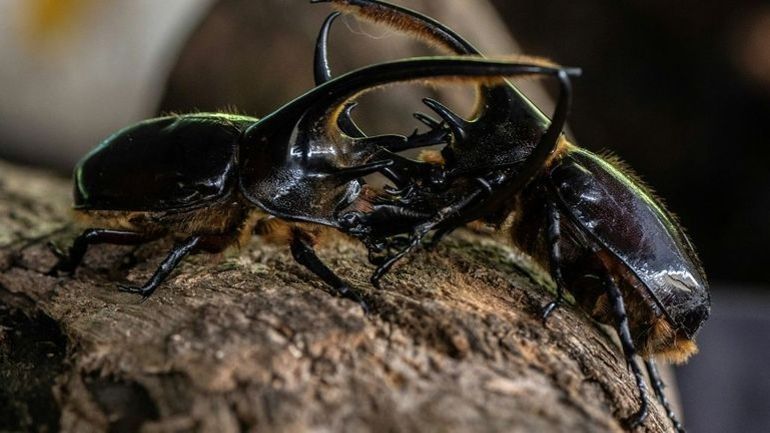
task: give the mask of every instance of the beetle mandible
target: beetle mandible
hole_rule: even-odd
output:
[[[481,86],[474,120],[465,120],[435,100],[424,100],[442,119],[441,123],[419,113],[416,117],[434,129],[446,129],[451,140],[441,152],[444,174],[437,183],[433,169],[408,171],[414,187],[369,213],[351,212],[345,220],[359,229],[363,238],[370,237],[380,214],[391,216],[393,206],[405,213],[424,216],[405,220],[404,225],[413,229],[409,245],[380,265],[372,280],[376,282],[395,262],[421,243],[423,236],[434,231],[437,238],[475,219],[497,227],[508,221],[512,241],[549,270],[557,286],[557,298],[543,309],[543,320],[563,301],[565,289],[573,294],[578,304],[599,322],[614,325],[641,397],[640,409],[630,418],[630,426],[640,425],[647,415],[648,396],[641,369],[634,358],[637,353],[643,357],[656,395],[678,432],[684,430],[666,399],[653,357],[658,356],[680,363],[697,351],[693,338],[710,313],[710,299],[706,277],[694,249],[678,222],[654,195],[625,165],[613,157],[602,157],[571,144],[561,133],[567,116],[571,92],[567,76],[561,75],[561,92],[553,118],[549,120],[510,83]],[[480,54],[477,50],[447,27],[417,12],[375,0],[329,0],[343,11],[411,33],[456,54]],[[427,203],[441,203],[440,209],[426,219]],[[365,239],[369,245],[380,245],[383,239]],[[386,237],[397,233],[379,232],[375,236]]]

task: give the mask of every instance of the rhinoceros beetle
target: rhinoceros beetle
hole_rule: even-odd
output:
[[[74,207],[76,218],[88,228],[76,238],[66,254],[55,249],[59,259],[49,273],[74,272],[80,264],[89,245],[102,243],[134,245],[171,235],[178,241],[148,281],[141,286],[120,285],[121,291],[150,296],[186,255],[196,251],[219,252],[230,246],[243,244],[254,231],[288,243],[295,259],[322,279],[340,295],[358,301],[366,310],[366,305],[354,290],[320,261],[312,248],[322,228],[343,229],[343,213],[366,204],[360,199],[362,176],[382,170],[394,162],[389,159],[372,159],[383,149],[393,152],[421,145],[431,135],[407,137],[392,135],[373,137],[352,137],[338,130],[339,118],[349,100],[365,92],[390,83],[439,78],[495,81],[520,70],[521,65],[511,62],[449,57],[445,58],[418,58],[378,64],[357,70],[318,86],[262,119],[232,114],[202,113],[168,116],[147,120],[121,130],[106,139],[79,162],[74,171]]]
[[[396,233],[380,230],[378,222],[388,218],[391,227],[399,227],[392,215],[406,215],[399,229],[411,229],[408,245],[381,263],[373,278],[374,284],[398,260],[419,245],[426,234],[434,232],[434,240],[471,221],[480,221],[495,227],[508,226],[512,242],[549,269],[557,288],[557,298],[543,309],[544,321],[564,299],[565,289],[573,295],[577,303],[597,321],[615,326],[627,362],[633,373],[641,399],[639,410],[629,419],[631,427],[642,424],[648,413],[648,397],[644,378],[634,356],[638,353],[643,358],[656,395],[677,431],[685,431],[663,394],[663,385],[654,362],[655,355],[679,363],[697,351],[693,338],[710,313],[710,299],[706,278],[695,251],[678,222],[644,184],[625,165],[613,157],[603,157],[576,146],[561,134],[568,112],[571,95],[569,76],[577,72],[563,68],[556,76],[560,81],[560,95],[551,121],[514,86],[506,81],[481,86],[474,120],[465,120],[437,101],[426,99],[424,103],[441,117],[441,122],[419,113],[415,116],[434,130],[445,129],[450,139],[441,152],[442,176],[435,176],[435,164],[411,165],[404,172],[410,187],[382,200],[368,212],[350,212],[345,219],[370,246],[380,246]],[[339,10],[410,33],[455,54],[480,55],[475,48],[445,25],[411,10],[376,0],[330,0]]]

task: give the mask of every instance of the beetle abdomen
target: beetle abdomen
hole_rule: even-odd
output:
[[[201,205],[228,194],[234,181],[233,175],[236,163],[237,142],[242,130],[258,120],[250,117],[225,114],[200,113],[151,119],[126,128],[109,137],[79,162],[75,170],[75,205],[76,209],[128,210],[143,211],[184,209]]]
[[[599,243],[621,261],[646,287],[672,322],[691,338],[709,314],[710,302],[706,279],[692,246],[674,219],[650,193],[630,176],[623,173],[618,167],[585,150],[570,146],[550,172],[550,178],[562,212],[579,225]]]

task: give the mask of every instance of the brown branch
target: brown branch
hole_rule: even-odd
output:
[[[374,312],[366,317],[353,302],[331,296],[322,283],[293,261],[285,248],[262,245],[258,238],[242,251],[235,251],[216,261],[202,254],[189,260],[145,303],[114,288],[120,280],[143,281],[163,257],[162,241],[137,249],[135,266],[124,261],[126,247],[98,246],[89,251],[84,265],[73,278],[44,276],[54,259],[45,246],[46,235],[65,224],[69,182],[3,164],[0,188],[0,417],[0,429],[83,431],[253,431],[266,432],[305,431],[527,431],[622,431],[622,420],[637,408],[636,390],[617,347],[603,331],[572,306],[559,309],[544,327],[539,318],[540,309],[549,299],[541,272],[533,269],[523,257],[501,243],[466,233],[449,239],[435,252],[419,252],[387,278],[381,291],[366,284],[370,271],[362,247],[344,239],[336,239],[320,253],[336,271],[362,289]],[[642,431],[669,431],[671,427],[656,404]],[[72,229],[53,238],[62,241],[74,234]]]

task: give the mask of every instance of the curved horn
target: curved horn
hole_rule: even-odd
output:
[[[266,125],[279,119],[285,121],[287,116],[299,119],[310,110],[319,108],[326,112],[334,112],[336,117],[343,109],[346,102],[361,94],[391,83],[425,80],[432,81],[443,79],[449,81],[481,82],[488,85],[503,81],[503,77],[523,75],[554,75],[565,69],[557,66],[501,60],[461,57],[425,57],[382,63],[359,69],[338,77],[319,86],[299,97],[262,119],[259,124]]]
[[[311,3],[332,3],[338,10],[352,14],[362,19],[385,25],[391,28],[414,35],[418,39],[440,48],[452,54],[459,54],[482,55],[480,51],[450,28],[439,22],[416,11],[400,6],[377,0],[311,0]],[[505,107],[510,107],[515,110],[515,115],[523,117],[522,122],[530,122],[536,125],[544,132],[550,121],[536,105],[535,105],[514,86],[510,83],[500,84],[493,86],[481,86],[480,98],[474,118],[479,119],[488,107],[494,107],[498,109]]]
[[[317,38],[314,54],[314,79],[316,85],[320,85],[332,79],[332,75],[328,57],[328,38],[331,27],[333,23],[341,14],[340,12],[334,12],[327,17],[323,23]],[[343,132],[348,135],[355,138],[360,138],[365,137],[365,133],[356,125],[352,118],[351,113],[357,104],[350,102],[339,115],[338,120],[338,125]]]
[[[331,26],[336,18],[340,16],[341,12],[334,12],[327,17],[323,23],[316,41],[316,44],[314,54],[314,76],[315,84],[318,85],[322,84],[332,78],[331,70],[329,65],[328,56],[328,37]]]

